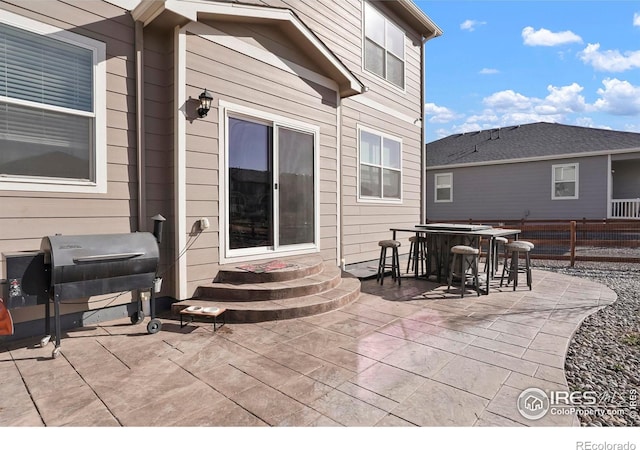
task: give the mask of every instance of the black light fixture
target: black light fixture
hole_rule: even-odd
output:
[[[198,114],[201,118],[206,116],[210,109],[213,98],[211,94],[205,89],[199,96],[198,98],[200,102],[200,106],[198,109]]]

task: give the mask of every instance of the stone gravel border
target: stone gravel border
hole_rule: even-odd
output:
[[[570,391],[595,391],[599,399],[595,407],[581,406],[586,413],[579,415],[581,426],[640,426],[640,311],[640,264],[630,264],[606,262],[576,262],[575,267],[570,267],[566,261],[533,260],[532,265],[537,269],[548,270],[568,275],[582,277],[605,285],[615,291],[618,297],[616,302],[585,318],[571,339],[565,361],[565,372]]]

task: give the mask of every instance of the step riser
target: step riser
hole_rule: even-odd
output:
[[[244,271],[234,264],[220,266],[218,274],[212,282],[198,287],[192,298],[174,303],[171,307],[172,313],[178,317],[181,309],[191,306],[217,306],[225,309],[224,320],[229,323],[248,323],[290,319],[316,315],[338,309],[355,301],[360,296],[360,281],[355,277],[342,271],[337,265],[326,264],[319,255],[295,257],[283,259],[290,266],[272,272],[258,273]]]
[[[215,278],[215,282],[225,283],[252,284],[289,281],[315,275],[322,272],[323,268],[322,263],[314,266],[301,268],[301,269],[285,271],[277,271],[261,273],[220,270]]]
[[[331,311],[345,306],[356,300],[360,294],[360,288],[349,294],[331,301],[315,305],[293,308],[261,311],[257,310],[239,310],[227,309],[226,313],[226,319],[227,323],[253,323],[278,320],[283,320],[311,316]]]
[[[338,276],[326,281],[315,284],[310,284],[270,290],[262,289],[240,288],[232,288],[212,286],[202,286],[198,288],[194,297],[201,300],[209,299],[213,301],[224,299],[226,301],[243,301],[278,300],[317,294],[326,291],[335,287],[340,283],[341,278]]]

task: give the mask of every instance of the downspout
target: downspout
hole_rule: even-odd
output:
[[[425,66],[425,44],[428,39],[423,36],[421,38],[421,76],[420,81],[421,85],[420,110],[420,121],[421,125],[420,148],[421,159],[420,174],[420,187],[421,191],[420,200],[420,219],[419,223],[426,224],[426,199],[427,195],[426,190],[426,143],[425,134],[426,130],[425,109],[425,101],[426,97],[425,92],[425,77],[426,73]]]
[[[144,124],[145,120],[144,101],[144,34],[143,23],[140,21],[135,21],[135,43],[136,85],[136,120],[137,180],[137,231],[144,231],[147,229],[146,194],[146,180],[145,171],[146,167],[145,144],[145,129]]]
[[[337,140],[336,144],[337,150],[337,183],[336,187],[337,191],[337,205],[338,209],[337,214],[337,231],[338,235],[337,244],[337,263],[344,271],[346,263],[344,256],[344,249],[343,245],[344,231],[343,220],[342,216],[343,212],[342,177],[342,168],[343,160],[341,144],[342,126],[341,127],[342,117],[341,95],[338,89],[336,92],[336,100],[337,104],[336,111],[336,132]]]
[[[427,202],[426,181],[426,158],[427,154],[426,145],[426,123],[425,112],[426,90],[425,76],[426,74],[426,64],[425,45],[427,41],[440,35],[439,31],[435,29],[430,36],[421,36],[421,76],[420,80],[421,86],[421,101],[420,110],[421,136],[420,140],[421,152],[421,160],[420,183],[421,192],[420,217],[420,223],[426,223],[427,217],[427,210],[426,206]]]

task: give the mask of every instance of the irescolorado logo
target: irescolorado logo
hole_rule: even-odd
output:
[[[519,412],[524,418],[532,420],[537,420],[545,416],[549,410],[550,406],[550,402],[549,398],[545,392],[538,388],[528,388],[520,394],[517,400],[517,408]]]

